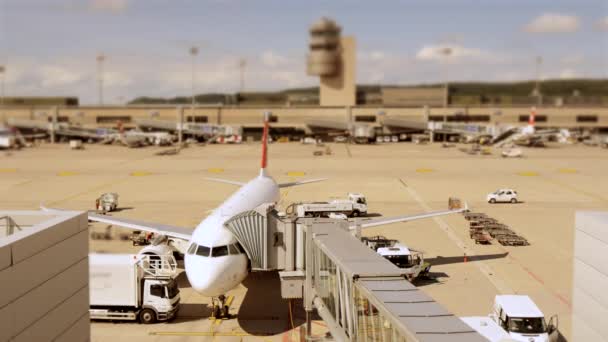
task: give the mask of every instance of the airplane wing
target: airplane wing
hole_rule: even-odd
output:
[[[247,183],[235,181],[225,179],[217,178],[204,178],[207,180],[217,182],[230,184],[234,185],[241,186],[245,185]]]
[[[362,229],[384,225],[393,223],[406,222],[421,219],[429,218],[439,216],[452,214],[465,212],[469,210],[467,205],[466,207],[460,209],[437,211],[419,214],[398,216],[390,217],[386,217],[362,221],[361,220],[359,224]],[[354,224],[349,227],[352,231],[358,227]]]
[[[328,179],[326,178],[320,178],[318,179],[314,179],[298,181],[293,182],[283,183],[278,184],[279,188],[282,188],[294,186],[311,183],[323,181]]]
[[[89,213],[88,218],[92,221],[105,223],[122,227],[135,230],[140,230],[185,240],[190,240],[193,230],[188,228],[172,226],[129,219],[112,217],[111,216]]]

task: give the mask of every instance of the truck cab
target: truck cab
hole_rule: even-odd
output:
[[[552,316],[548,324],[545,320],[544,314],[528,296],[520,295],[496,295],[494,304],[493,311],[490,317],[508,333],[512,340],[526,342],[550,342],[557,341],[557,316]]]
[[[142,288],[142,311],[139,316],[141,323],[151,323],[157,320],[160,321],[165,321],[174,317],[178,310],[180,298],[179,290],[176,281],[172,278],[163,279],[145,278]],[[146,316],[145,309],[148,308],[154,312],[154,316]],[[153,313],[147,313],[150,315]]]
[[[360,214],[366,214],[367,212],[367,204],[366,199],[364,195],[360,193],[348,193],[348,197],[349,201],[353,204],[353,209],[357,210]]]

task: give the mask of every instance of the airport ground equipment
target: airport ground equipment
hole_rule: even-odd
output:
[[[75,150],[85,149],[84,148],[82,141],[83,140],[73,139],[69,141],[69,143],[70,149]]]
[[[524,342],[532,341],[556,341],[558,336],[557,331],[558,327],[557,316],[552,316],[548,322],[545,321],[545,316],[529,296],[522,295],[496,295],[494,302],[494,306],[492,312],[489,317],[502,327],[509,335],[511,339]]]
[[[131,240],[133,246],[146,246],[150,244],[150,239],[153,234],[148,232],[145,232],[134,230],[129,237],[129,240]]]
[[[523,157],[523,153],[521,149],[519,148],[510,148],[501,152],[502,157],[505,158],[519,158]]]
[[[116,210],[118,205],[118,194],[116,193],[104,193],[98,198],[96,200],[95,206],[96,210],[100,211],[104,213],[106,212],[110,212]]]
[[[489,203],[496,203],[500,202],[507,203],[518,203],[518,195],[516,190],[510,189],[500,189],[496,191],[487,195],[485,200]]]
[[[530,244],[526,239],[513,230],[507,225],[502,223],[495,219],[490,217],[483,213],[469,212],[471,213],[465,213],[465,217],[469,222],[469,234],[471,239],[480,244],[490,244],[494,240],[505,246],[526,246]]]
[[[398,240],[388,239],[383,236],[374,236],[370,237],[362,237],[361,240],[365,245],[398,267],[406,272],[406,277],[409,281],[413,281],[414,279],[428,275],[431,265],[424,261],[423,253],[418,251],[413,250],[402,244]]]
[[[298,217],[327,217],[331,213],[338,214],[336,213],[341,213],[351,217],[363,216],[367,214],[367,204],[365,196],[359,193],[349,193],[347,199],[337,199],[327,202],[297,203],[292,206],[294,207],[286,211],[294,210]]]
[[[168,320],[174,317],[179,309],[180,297],[179,290],[175,279],[177,263],[172,256],[164,256],[156,257],[125,254],[89,254],[90,290],[90,318],[108,320],[138,320],[146,324]]]

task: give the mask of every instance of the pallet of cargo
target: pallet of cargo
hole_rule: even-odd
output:
[[[471,230],[470,233],[470,238],[474,240],[476,244],[491,244],[492,239],[493,239],[491,235],[486,231],[482,229],[478,230]]]
[[[473,220],[481,218],[486,218],[487,216],[487,215],[483,213],[469,212],[465,212],[464,215],[465,219],[470,221]]]
[[[529,242],[524,238],[518,235],[505,235],[495,239],[502,245],[505,246],[525,246],[529,245]]]

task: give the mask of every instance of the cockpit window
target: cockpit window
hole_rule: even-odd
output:
[[[229,253],[232,255],[237,255],[241,253],[236,245],[237,244],[233,244],[228,246],[229,250]]]
[[[216,257],[225,256],[229,254],[228,250],[228,246],[224,245],[226,246],[221,246],[213,247],[212,253],[212,257]]]
[[[196,254],[200,256],[208,257],[210,254],[211,249],[208,247],[207,247],[200,245],[197,249]]]
[[[194,243],[192,243],[188,249],[187,252],[189,254],[194,254],[197,248],[197,245]]]

